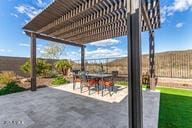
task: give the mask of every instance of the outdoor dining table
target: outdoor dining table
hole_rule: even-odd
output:
[[[97,89],[99,95],[100,84],[99,86],[99,80],[103,80],[105,78],[111,78],[112,76],[112,74],[96,73],[87,73],[85,74],[87,78],[95,79],[97,82],[97,86],[98,84]],[[73,76],[77,77],[81,77],[81,74],[76,74]],[[103,92],[102,90],[102,94],[103,96]]]
[[[112,77],[112,74],[108,74],[96,73],[86,73],[85,75],[88,77],[95,78],[99,78],[100,79]],[[74,74],[74,76],[79,77],[82,75],[80,74]]]
[[[99,78],[100,79],[112,77],[112,74],[108,74],[96,73],[89,73],[85,75],[88,77],[97,78]]]

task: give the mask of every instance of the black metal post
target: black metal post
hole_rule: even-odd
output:
[[[81,49],[81,71],[85,71],[85,46],[82,46]]]
[[[142,128],[143,126],[143,107],[142,102],[143,104],[142,97],[141,78],[141,0],[127,0],[127,5],[128,17],[127,22],[128,20],[128,79],[129,85],[128,89],[129,91],[128,95],[129,103],[128,101],[129,109],[129,128]]]
[[[150,89],[153,90],[155,89],[155,48],[154,35],[154,31],[150,31],[152,32],[149,32],[149,57],[150,71]]]
[[[31,91],[36,91],[36,35],[33,33],[31,33],[31,57],[30,61],[31,65]]]

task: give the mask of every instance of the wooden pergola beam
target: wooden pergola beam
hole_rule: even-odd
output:
[[[80,47],[86,47],[84,45],[69,41],[68,41],[61,39],[52,37],[45,35],[43,35],[38,33],[28,32],[30,31],[25,31],[26,35],[31,36],[32,33],[34,33],[32,34],[36,36],[36,38],[47,40],[50,41],[64,44],[69,45]]]
[[[32,32],[26,31],[25,30],[26,35],[30,36],[31,40],[31,55],[30,60],[31,70],[30,68],[31,72],[30,74],[31,80],[31,91],[36,91],[37,88],[36,83],[36,40],[37,38],[46,40],[55,42],[69,45],[76,46],[81,48],[81,70],[85,70],[85,64],[84,66],[85,58],[84,60],[85,56],[85,45],[83,45],[67,41],[66,41],[62,39],[55,38],[48,36]]]
[[[30,71],[31,83],[31,91],[36,91],[36,35],[34,33],[30,33],[31,41],[31,56],[30,60],[31,70],[30,69],[31,73]]]

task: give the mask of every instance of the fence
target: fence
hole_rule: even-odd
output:
[[[156,76],[160,77],[179,78],[192,78],[192,51],[183,52],[175,52],[157,53],[155,56],[155,68]],[[128,62],[127,57],[120,57],[118,58],[111,58],[93,59],[89,59],[85,61],[85,67],[87,71],[96,71],[102,69],[107,73],[111,73],[113,71],[118,71],[120,75],[126,75],[128,74],[127,63]],[[143,74],[149,71],[149,56],[147,55],[143,55],[142,58],[142,72]],[[73,63],[73,68],[81,69],[80,68],[80,61],[78,60],[72,61]]]
[[[165,54],[160,54],[156,55],[156,74],[159,76],[163,77],[178,78],[192,78],[192,52],[190,51],[186,52],[182,52],[168,53],[164,55]]]
[[[85,69],[88,71],[94,72],[98,70],[103,70],[107,73],[111,73],[113,71],[118,71],[118,73],[122,75],[126,75],[127,73],[127,58],[123,57],[118,57],[120,58],[109,58],[95,59],[91,59],[85,60]],[[77,60],[75,60],[73,64],[73,68],[75,68],[80,69],[80,65],[81,61]]]

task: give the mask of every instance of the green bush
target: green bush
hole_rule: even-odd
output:
[[[68,81],[62,77],[60,76],[58,77],[50,83],[54,85],[59,85],[69,83],[69,81]]]
[[[37,75],[42,76],[47,76],[47,75],[51,70],[52,67],[51,64],[47,63],[46,60],[41,60],[37,59],[36,62],[36,71]],[[30,60],[28,60],[24,65],[20,66],[20,69],[25,73],[29,75],[30,75],[31,66],[30,65]]]
[[[10,94],[12,93],[24,91],[27,89],[21,87],[17,84],[15,83],[17,82],[11,82],[9,83],[4,87],[1,89],[0,90],[0,95]]]
[[[47,76],[49,78],[56,78],[58,75],[56,72],[52,71],[48,73]]]
[[[67,70],[72,68],[72,66],[69,62],[68,60],[59,60],[61,61],[56,61],[55,64],[55,68],[58,72],[62,72],[63,75],[66,75],[67,74]]]
[[[8,84],[8,83],[16,81],[16,74],[12,71],[2,71],[2,73],[0,73],[0,84]]]

